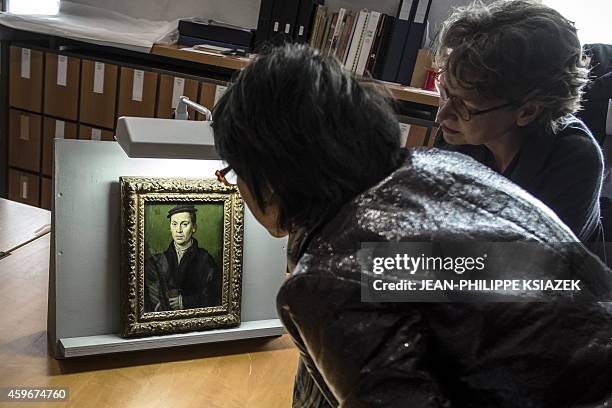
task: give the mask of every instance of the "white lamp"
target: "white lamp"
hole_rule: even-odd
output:
[[[218,160],[219,156],[215,151],[212,125],[212,114],[207,108],[191,101],[186,96],[180,96],[175,115],[178,120],[136,117],[120,117],[118,120],[115,138],[129,157],[136,158],[162,158],[185,159],[199,159]],[[206,121],[179,120],[187,118],[187,106],[206,115]]]

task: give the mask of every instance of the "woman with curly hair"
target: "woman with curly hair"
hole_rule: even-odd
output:
[[[486,6],[479,2],[456,10],[444,24],[438,37],[434,60],[439,70],[438,85],[441,97],[437,120],[440,124],[438,146],[466,154],[502,174],[545,203],[583,241],[592,239],[599,230],[599,199],[603,167],[601,151],[588,128],[573,115],[580,107],[582,89],[586,82],[588,72],[583,63],[581,46],[573,24],[556,11],[534,0],[498,1]]]

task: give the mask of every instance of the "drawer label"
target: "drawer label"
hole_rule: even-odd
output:
[[[144,75],[144,71],[140,70],[134,70],[133,77],[132,100],[135,101],[142,102],[143,98]]]
[[[174,80],[173,88],[172,101],[172,109],[176,109],[177,106],[179,101],[179,97],[184,95],[185,78],[175,77]]]
[[[25,176],[20,176],[20,195],[22,199],[28,199],[28,178]]]
[[[91,140],[95,140],[100,141],[101,139],[101,129],[93,128],[92,127],[91,134]]]
[[[55,123],[55,138],[60,139],[64,139],[65,133],[65,122],[60,120],[56,120]]]
[[[28,79],[30,79],[31,71],[31,50],[26,48],[22,48],[21,51],[21,78]]]
[[[64,86],[64,88],[67,84],[67,64],[68,60],[67,56],[62,55],[58,55],[57,77],[56,82],[58,86]]]
[[[105,64],[100,62],[95,62],[94,76],[93,93],[103,94],[104,90]]]
[[[30,127],[29,116],[25,115],[20,115],[20,139],[25,141],[29,141],[30,139]]]

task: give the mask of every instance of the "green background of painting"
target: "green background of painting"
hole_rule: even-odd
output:
[[[196,217],[197,229],[193,237],[198,241],[199,247],[206,249],[213,257],[218,265],[222,265],[223,223],[223,203],[219,203],[194,204],[196,210]],[[171,208],[175,207],[176,203],[168,204],[167,203],[145,203],[144,212],[144,242],[145,260],[151,255],[166,251],[172,239],[169,220],[167,217],[168,212]]]

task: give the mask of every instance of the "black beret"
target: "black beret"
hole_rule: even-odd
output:
[[[194,204],[178,204],[173,208],[168,211],[167,219],[168,218],[177,213],[187,212],[193,214],[195,217],[195,214],[197,210],[193,205]]]

